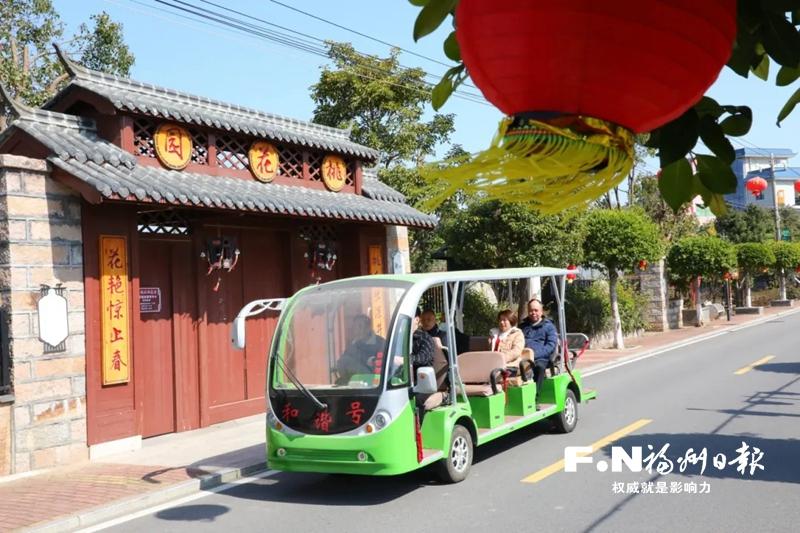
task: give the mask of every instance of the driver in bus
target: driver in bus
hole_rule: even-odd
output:
[[[337,370],[340,377],[338,383],[347,383],[354,374],[372,374],[376,357],[378,353],[383,351],[386,343],[385,339],[374,332],[370,318],[362,313],[352,318],[351,329],[353,340],[337,362]]]

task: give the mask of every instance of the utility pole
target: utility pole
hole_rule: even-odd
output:
[[[772,182],[774,211],[776,230],[776,241],[780,242],[781,238],[780,215],[778,205],[777,181],[775,175],[774,154],[770,153],[770,166]],[[785,273],[783,268],[781,268],[779,274],[779,300],[786,300],[786,294]]]
[[[778,205],[778,200],[777,183],[775,175],[774,154],[770,153],[770,168],[772,181],[773,195],[773,201],[775,222],[776,230],[776,241],[781,241],[781,232],[780,215]]]

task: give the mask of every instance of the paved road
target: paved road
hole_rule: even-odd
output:
[[[795,531],[800,519],[800,383],[800,313],[590,376],[586,383],[598,389],[601,397],[582,409],[578,428],[570,435],[550,434],[545,423],[479,448],[469,479],[458,485],[439,485],[429,471],[394,478],[378,478],[278,473],[117,525],[115,531],[432,531],[528,531],[539,529],[546,531]],[[587,446],[610,436],[630,454],[631,446],[653,446],[656,451],[669,444],[666,455],[675,465],[672,473],[599,472],[593,464],[579,465],[577,473],[567,473],[556,463],[564,457],[564,446]],[[743,443],[761,449],[763,470],[738,472],[735,464],[715,469],[711,456],[722,452],[730,462]],[[680,471],[677,461],[690,448],[708,451],[706,471],[701,475],[699,463]],[[591,456],[596,462],[610,457],[607,447]],[[614,434],[633,424],[639,427],[626,435]],[[699,493],[685,493],[694,486]]]

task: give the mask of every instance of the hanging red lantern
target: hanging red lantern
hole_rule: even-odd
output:
[[[566,278],[568,283],[572,283],[576,278],[577,276],[574,272],[572,273],[567,273]],[[576,271],[577,269],[576,265],[570,263],[567,267],[567,270],[572,271]]]
[[[638,267],[640,271],[643,271],[647,269],[648,267],[648,261],[643,259],[638,262]]]
[[[439,198],[444,199],[457,190],[482,191],[488,196],[510,201],[533,201],[544,212],[554,212],[573,205],[585,205],[621,181],[632,166],[634,133],[650,131],[678,117],[700,99],[729,58],[736,33],[736,0],[677,0],[666,2],[631,0],[609,0],[590,2],[583,0],[459,0],[455,15],[456,36],[466,70],[485,97],[507,115],[490,149],[457,168],[441,169],[431,173],[450,182]]]
[[[797,194],[800,194],[800,180],[794,182],[794,189]]]
[[[753,194],[754,198],[758,196],[767,188],[767,183],[765,179],[757,176],[748,180],[745,185],[746,189]]]

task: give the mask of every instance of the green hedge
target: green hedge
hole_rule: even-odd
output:
[[[464,299],[463,317],[464,319],[464,333],[471,336],[488,336],[490,329],[497,326],[497,316],[498,310],[492,305],[490,301],[477,291],[467,290]]]
[[[568,286],[567,291],[565,312],[568,332],[577,332],[584,333],[591,337],[610,332],[612,327],[611,307],[608,286],[606,282],[594,282],[589,285],[575,284]],[[645,316],[647,303],[646,296],[634,290],[625,282],[618,284],[618,302],[622,324],[623,334],[629,334],[645,328],[647,324]]]

